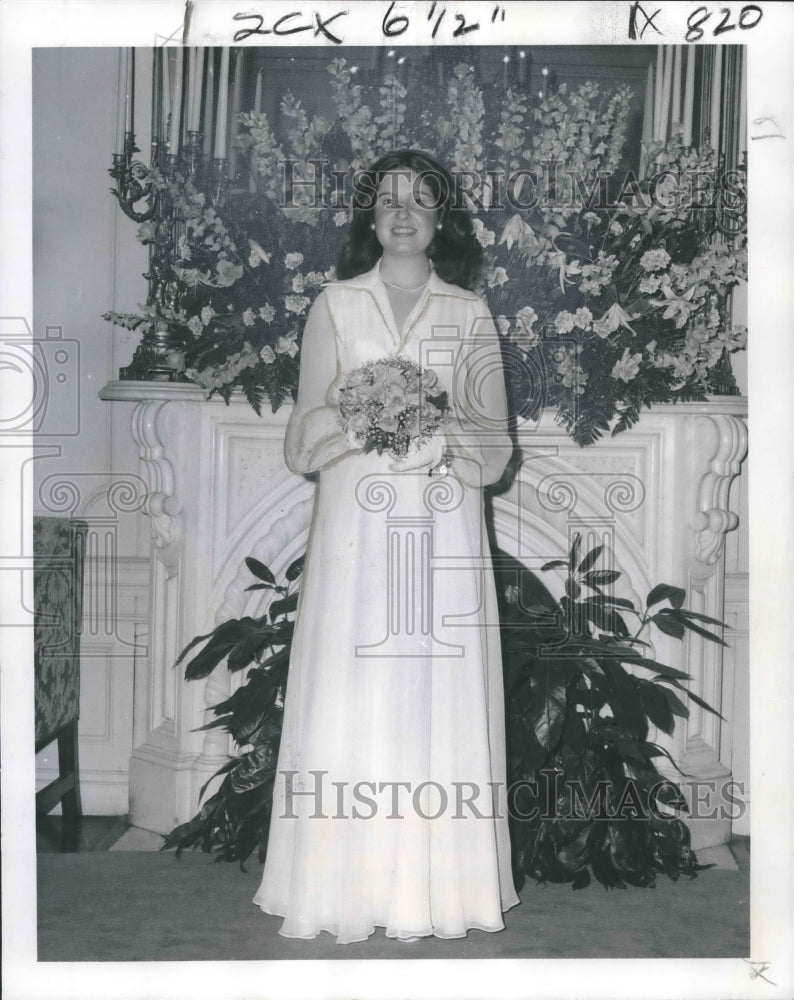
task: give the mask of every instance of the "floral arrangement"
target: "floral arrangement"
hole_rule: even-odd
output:
[[[136,314],[105,314],[112,322],[134,329],[167,331],[173,347],[168,359],[175,372],[228,400],[238,386],[258,413],[265,398],[274,409],[296,392],[302,327],[314,294],[330,279],[348,214],[352,173],[393,147],[412,146],[427,149],[468,181],[463,194],[485,255],[480,292],[488,301],[502,338],[512,410],[522,418],[536,418],[544,406],[556,407],[558,419],[581,446],[592,443],[606,431],[621,432],[636,422],[644,406],[736,391],[727,356],[746,346],[746,329],[730,325],[730,293],[747,274],[744,172],[737,171],[728,193],[734,204],[732,236],[721,235],[704,207],[729,201],[711,148],[684,148],[680,134],[648,150],[647,176],[637,179],[622,162],[631,93],[626,86],[604,95],[593,82],[571,91],[564,84],[541,99],[479,82],[473,67],[460,62],[442,93],[430,79],[414,101],[394,74],[366,89],[343,57],[327,66],[336,121],[310,115],[290,93],[282,97],[278,131],[263,113],[241,113],[236,144],[251,168],[249,190],[233,191],[220,206],[211,206],[189,178],[153,176],[180,210],[179,236],[144,222],[137,235],[143,243],[175,247],[172,265],[174,294],[160,295]]]
[[[340,422],[345,433],[364,448],[365,453],[376,449],[379,455],[386,451],[398,459],[404,457],[410,448],[422,446],[443,425],[449,414],[448,395],[441,387],[436,372],[429,368],[423,369],[405,356],[390,355],[380,360],[369,362],[346,374],[339,391]]]

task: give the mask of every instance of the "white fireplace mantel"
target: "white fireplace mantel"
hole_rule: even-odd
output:
[[[258,418],[242,397],[206,401],[202,390],[191,384],[115,381],[106,384],[100,398],[129,409],[129,425],[137,447],[148,491],[144,511],[151,525],[149,658],[135,689],[134,747],[130,770],[130,817],[133,824],[164,833],[195,813],[200,788],[232,751],[225,733],[194,731],[207,720],[206,709],[228,695],[233,681],[222,666],[203,683],[185,682],[175,657],[195,635],[206,633],[225,618],[261,612],[269,592],[245,593],[251,580],[243,559],[252,554],[279,574],[305,548],[315,483],[286,469],[281,451],[290,404]],[[725,604],[725,537],[740,524],[732,487],[747,451],[746,399],[720,396],[707,402],[655,406],[629,431],[584,449],[574,444],[549,411],[517,428],[521,455],[511,486],[493,497],[493,521],[498,545],[533,569],[565,553],[575,532],[582,534],[584,547],[604,542],[622,576],[617,589],[641,601],[653,585],[662,581],[686,588],[688,608],[722,620]],[[723,722],[693,705],[689,720],[680,720],[672,739],[656,734],[684,771],[700,780],[721,782],[732,775],[726,735],[748,724],[745,715]],[[658,633],[653,638],[657,657],[692,674],[692,689],[715,707],[734,706],[733,691],[726,691],[722,648],[694,637],[682,643]],[[730,836],[730,819],[692,822],[694,847],[722,843]],[[546,572],[544,582],[553,590],[561,584]],[[736,704],[733,713],[746,712],[746,705]],[[747,667],[733,662],[733,672]]]

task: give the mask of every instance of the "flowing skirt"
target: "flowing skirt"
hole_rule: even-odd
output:
[[[265,912],[284,916],[281,935],[309,939],[325,929],[342,944],[364,940],[380,925],[389,937],[462,937],[470,927],[496,932],[504,927],[502,912],[518,902],[512,879],[506,811],[504,709],[497,603],[480,491],[464,486],[455,477],[429,478],[426,471],[390,472],[388,456],[353,454],[321,472],[296,618],[267,856],[262,881],[254,900]]]

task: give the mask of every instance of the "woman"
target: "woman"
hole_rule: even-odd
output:
[[[505,390],[497,336],[485,303],[472,292],[481,254],[466,210],[455,206],[451,175],[423,153],[403,150],[381,158],[356,184],[352,218],[336,281],[324,289],[310,311],[304,333],[298,398],[286,432],[286,462],[295,473],[320,472],[293,644],[267,857],[262,883],[254,901],[266,912],[284,916],[280,934],[307,939],[326,929],[342,944],[366,939],[379,926],[398,940],[464,937],[468,929],[502,930],[502,912],[519,901],[513,887],[504,797],[505,745],[498,617],[480,487],[499,480],[513,448],[506,432]],[[435,370],[450,398],[454,416],[438,433],[400,459],[369,451],[342,429],[337,403],[345,372],[394,353]]]

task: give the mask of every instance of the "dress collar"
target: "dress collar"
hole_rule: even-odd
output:
[[[476,294],[445,281],[439,277],[434,267],[426,286],[426,291],[432,294],[449,296],[474,301],[478,298]],[[377,289],[384,289],[384,284],[380,276],[380,268],[381,258],[375,264],[370,270],[351,278],[338,281],[337,284],[348,287],[365,289],[373,292]]]

